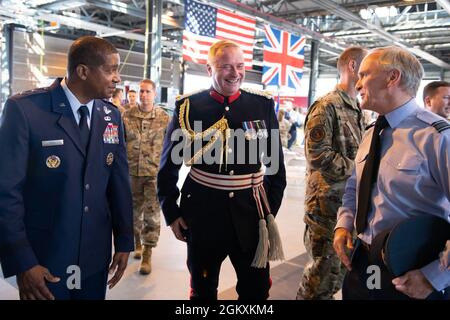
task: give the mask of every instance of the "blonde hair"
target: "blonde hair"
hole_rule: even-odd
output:
[[[412,96],[416,96],[422,78],[424,74],[424,70],[423,67],[417,58],[411,53],[405,49],[394,46],[390,46],[386,47],[373,49],[370,53],[379,55],[378,62],[381,68],[387,71],[394,69],[400,70],[401,75],[400,86],[409,94]]]
[[[232,41],[228,40],[221,40],[216,42],[210,47],[208,55],[208,64],[213,65],[215,62],[215,57],[225,49],[230,47],[235,48],[237,48],[241,49],[241,47],[236,43]]]

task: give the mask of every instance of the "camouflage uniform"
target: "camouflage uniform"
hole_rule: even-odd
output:
[[[283,147],[287,148],[288,144],[289,136],[289,131],[291,126],[290,122],[286,119],[282,119],[284,120],[278,122],[279,124],[280,137],[281,141]]]
[[[134,108],[128,103],[122,106],[118,107],[119,110],[123,117],[124,112],[131,109],[132,108]],[[139,108],[139,104],[136,104],[135,108]]]
[[[165,111],[158,107],[154,107],[151,112],[141,112],[139,108],[132,108],[126,111],[123,116],[126,131],[127,145],[133,200],[134,222],[134,228],[135,234],[140,234],[142,243],[144,245],[155,247],[158,241],[160,232],[160,210],[156,192],[156,177],[158,171],[164,136],[167,125],[169,121],[169,117]]]
[[[337,88],[318,100],[309,108],[305,123],[305,153],[307,161],[307,170],[305,198],[305,224],[304,243],[308,253],[314,259],[305,269],[299,288],[297,299],[331,299],[336,292],[340,290],[345,272],[345,268],[340,262],[333,248],[333,232],[336,222],[337,211],[341,204],[347,178],[351,175],[354,165],[354,161],[364,128],[362,113],[356,101],[352,99],[344,92]]]

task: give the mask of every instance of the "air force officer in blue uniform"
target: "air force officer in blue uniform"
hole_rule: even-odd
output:
[[[104,299],[107,283],[111,289],[120,279],[126,267],[129,254],[133,249],[132,209],[127,160],[123,136],[123,127],[119,112],[113,105],[100,99],[109,98],[120,79],[118,72],[120,57],[115,47],[105,40],[93,37],[82,37],[73,43],[68,52],[68,76],[63,79],[57,79],[50,87],[33,90],[11,97],[6,103],[0,126],[0,256],[4,277],[16,276],[21,299]],[[114,246],[114,255],[111,263],[112,241]],[[115,273],[108,282],[108,272]]]
[[[442,219],[443,223],[450,222],[450,123],[437,115],[418,106],[415,96],[423,75],[423,67],[413,54],[402,48],[392,46],[372,50],[363,60],[359,69],[359,80],[355,86],[361,96],[361,108],[375,111],[380,115],[374,126],[367,130],[356,155],[354,172],[347,182],[342,206],[338,212],[334,238],[334,247],[343,264],[347,267],[348,271],[343,283],[342,296],[344,300],[367,300],[448,299],[448,288],[450,288],[450,271],[439,267],[439,257],[419,269],[413,269],[395,279],[386,266],[387,259],[383,258],[381,264],[374,257],[380,235],[391,230],[397,225],[414,217],[433,215]],[[379,266],[379,285],[375,290],[369,286],[371,272],[369,266]],[[397,245],[392,254],[398,259],[408,261]],[[404,235],[404,244],[417,242],[415,237]],[[352,243],[352,233],[355,229],[358,237],[354,247]]]

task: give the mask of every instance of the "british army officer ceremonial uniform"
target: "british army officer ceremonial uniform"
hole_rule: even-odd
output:
[[[25,271],[39,264],[61,279],[58,283],[49,283],[48,287],[57,299],[71,299],[67,294],[66,280],[73,270],[69,266],[79,266],[82,279],[103,272],[106,279],[111,256],[112,231],[114,235],[114,251],[128,252],[133,250],[132,209],[127,159],[123,136],[123,128],[119,112],[111,103],[98,99],[93,100],[90,125],[90,142],[87,150],[83,149],[80,133],[68,99],[61,85],[61,79],[57,79],[50,87],[30,91],[11,97],[6,104],[0,128],[0,148],[3,153],[0,159],[0,255],[4,276],[9,277]],[[103,298],[92,291],[83,298]]]
[[[271,144],[271,129],[278,129],[278,123],[275,115],[273,99],[269,96],[241,90],[231,97],[224,97],[212,89],[179,98],[176,103],[175,112],[166,134],[158,179],[158,192],[164,215],[168,226],[180,216],[187,222],[188,265],[191,275],[191,298],[215,299],[221,262],[229,255],[238,276],[237,292],[240,298],[267,299],[270,284],[268,263],[264,268],[256,269],[254,274],[250,276],[246,271],[251,264],[258,242],[258,224],[259,216],[252,188],[234,191],[207,186],[202,181],[207,180],[213,185],[219,182],[221,176],[240,177],[251,174],[257,174],[261,168],[261,149],[255,155],[249,148],[249,142],[267,138],[269,150]],[[224,154],[228,153],[228,160],[218,163],[208,164],[204,161],[194,162],[182,188],[180,207],[176,204],[180,193],[177,187],[178,173],[182,163],[174,163],[171,157],[174,149],[182,139],[171,139],[173,133],[180,125],[195,128],[195,121],[200,121],[203,131],[216,126],[219,132],[225,118],[230,129],[241,129],[245,134],[245,149],[233,149],[229,146],[225,147]],[[275,215],[280,207],[286,182],[282,149],[278,133],[272,139],[277,139],[276,149],[267,151],[266,155],[277,159],[266,166],[271,173],[264,176],[264,186],[272,214]],[[238,162],[239,157],[245,155],[245,160],[242,164]],[[249,160],[252,156],[256,160],[252,165]],[[205,146],[208,141],[203,141],[204,152]],[[180,106],[182,113],[180,117]]]

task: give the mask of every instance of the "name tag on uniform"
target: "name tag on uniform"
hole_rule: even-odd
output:
[[[109,144],[119,144],[118,127],[118,125],[114,125],[113,123],[108,123],[106,128],[103,134],[103,139],[104,143]]]
[[[64,140],[62,139],[58,139],[60,140],[43,140],[42,143],[42,147],[46,147],[55,146],[64,145]]]

